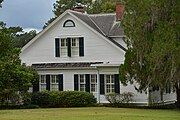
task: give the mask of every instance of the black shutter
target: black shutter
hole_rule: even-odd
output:
[[[68,53],[68,57],[71,57],[71,38],[67,38],[68,49],[67,47],[68,51],[67,49]]]
[[[37,82],[33,83],[33,92],[38,92],[39,90],[39,81],[35,81]]]
[[[58,75],[59,85],[59,91],[63,91],[63,74],[59,74],[61,75]]]
[[[79,40],[79,56],[84,56],[84,37],[80,37]]]
[[[86,81],[86,92],[90,92],[90,75],[88,74],[85,75]]]
[[[50,75],[46,75],[46,90],[49,90],[50,92]]]
[[[78,91],[79,90],[79,86],[78,88],[79,84],[78,79],[78,74],[74,74],[74,91]]]
[[[114,76],[115,80],[115,93],[120,93],[120,85],[119,74],[115,74]]]
[[[105,94],[105,86],[104,75],[102,73],[100,76],[100,93],[101,95]]]
[[[55,55],[56,57],[60,57],[60,43],[59,38],[55,38]]]

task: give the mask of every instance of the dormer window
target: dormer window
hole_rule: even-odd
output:
[[[71,20],[66,20],[63,25],[63,27],[75,27],[75,23]]]

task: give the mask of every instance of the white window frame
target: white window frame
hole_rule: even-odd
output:
[[[79,91],[85,92],[86,90],[86,83],[85,74],[80,74],[78,75],[79,85]],[[83,82],[81,82],[81,76],[83,76]],[[84,88],[81,88],[81,84],[83,87]],[[82,89],[83,89],[83,90],[82,91]]]
[[[74,56],[79,56],[79,38],[74,38],[76,37],[72,38],[71,39],[71,55]],[[74,41],[76,42],[73,42]],[[74,45],[74,43],[75,43],[75,44]]]
[[[60,38],[60,55],[63,57],[67,57],[68,56],[67,52],[68,50],[68,49],[67,45],[68,47],[67,43],[67,39],[65,38]],[[65,43],[62,42],[63,40],[64,42]]]
[[[105,81],[105,94],[114,93],[115,93],[115,76],[112,74],[107,74],[103,77],[106,77],[104,79]],[[109,75],[109,81],[106,80],[108,80],[107,76],[108,77]],[[109,86],[109,91],[107,87]]]
[[[59,86],[58,75],[50,75],[50,90],[53,91],[58,91],[59,90]],[[53,76],[54,78],[54,83],[53,80]],[[56,86],[55,88],[53,87]]]
[[[46,75],[39,75],[39,89],[40,87],[39,91],[43,91],[46,90],[46,79]],[[44,80],[44,82],[42,82],[42,81],[42,76]],[[45,87],[41,87],[44,86],[45,86]]]
[[[71,54],[72,58],[74,56],[79,56],[79,37],[63,37],[58,39],[60,39],[59,43],[60,45],[60,56],[63,57],[68,57],[68,43],[67,38],[70,38],[71,44]]]
[[[95,74],[90,74],[90,92],[92,93],[96,93],[97,91],[97,75]],[[92,85],[94,85],[95,89],[94,87],[95,91],[92,90]],[[95,81],[92,82],[92,79],[94,76],[95,77]],[[93,76],[93,77],[92,77],[92,76]]]

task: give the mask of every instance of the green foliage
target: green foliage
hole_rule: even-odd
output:
[[[76,107],[91,106],[96,103],[96,99],[94,97],[91,93],[84,92],[72,91],[41,91],[43,92],[38,92],[33,94],[32,99],[32,104],[35,104],[40,106],[41,107]]]
[[[21,93],[23,92],[27,92],[27,91],[31,85],[32,81],[34,81],[36,78],[37,80],[37,72],[31,68],[24,65],[21,65],[21,61],[19,57],[20,51],[20,49],[14,48],[12,38],[13,38],[14,30],[5,28],[2,28],[0,31],[0,74],[0,104],[19,103],[21,98]],[[12,31],[12,35],[11,33]]]
[[[130,92],[125,92],[121,94],[113,93],[105,95],[106,99],[111,103],[116,104],[122,103],[126,103],[126,104],[135,101],[133,100],[134,94]]]
[[[177,109],[176,105],[174,104],[169,104],[165,105],[167,104],[161,105],[157,105],[147,106],[139,105],[135,103],[127,103],[129,104],[125,103],[116,103],[118,104],[110,103],[106,103],[102,105],[105,107],[109,107],[122,108],[131,108],[146,109]]]
[[[36,31],[34,30],[27,32],[16,35],[17,36],[13,39],[14,41],[14,47],[18,48],[22,48],[24,46],[37,35]]]
[[[90,10],[91,4],[92,6],[92,1],[90,0],[57,0],[55,4],[54,2],[54,8],[53,12],[55,16],[56,17],[57,17],[61,14],[68,9],[71,9],[75,7],[82,6],[80,7],[85,7],[87,11],[89,8]]]
[[[21,48],[26,44],[32,39],[37,35],[35,34],[37,34],[35,30],[34,30],[27,32],[24,33],[22,28],[18,26],[19,27],[11,27],[7,28],[5,23],[4,22],[0,22],[0,28],[3,28],[0,30],[10,36],[13,41],[13,47],[17,48]]]
[[[1,9],[2,5],[3,0],[0,0],[0,7]]]
[[[83,9],[85,9],[87,13],[91,14],[106,13],[111,13],[115,12],[116,8],[116,0],[97,0],[93,1],[89,0],[57,0],[55,4],[54,2],[54,8],[53,12],[55,16],[56,17],[52,18],[46,23],[45,24],[43,28],[43,29],[45,28],[51,23],[59,16],[68,9],[74,9],[72,8],[77,7],[80,6],[85,8]],[[119,0],[117,1],[121,1],[123,0]]]
[[[149,87],[159,86],[160,90],[163,92],[168,84],[172,84],[173,87],[176,88],[177,96],[179,96],[179,103],[180,101],[180,94],[178,91],[180,88],[180,39],[179,41],[180,36],[179,31],[180,27],[179,20],[179,14],[180,8],[179,10],[180,1],[176,0],[167,0],[163,1],[159,0],[143,0],[139,2],[135,0],[127,0],[126,8],[126,13],[123,19],[122,24],[126,35],[126,39],[125,41],[128,45],[128,51],[126,52],[124,65],[121,65],[120,69],[121,71],[121,79],[125,85],[130,81],[131,82],[136,81],[140,85],[138,89],[139,91],[144,90]]]

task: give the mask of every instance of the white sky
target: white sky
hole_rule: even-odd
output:
[[[45,23],[51,18],[54,17],[52,10],[53,10],[53,2],[54,4],[56,0],[4,0],[3,5],[2,3],[2,8],[0,8],[0,21],[2,21],[6,23],[8,27],[13,26],[18,26],[22,27],[25,31],[29,31],[30,29],[34,29],[38,31],[40,31]]]

